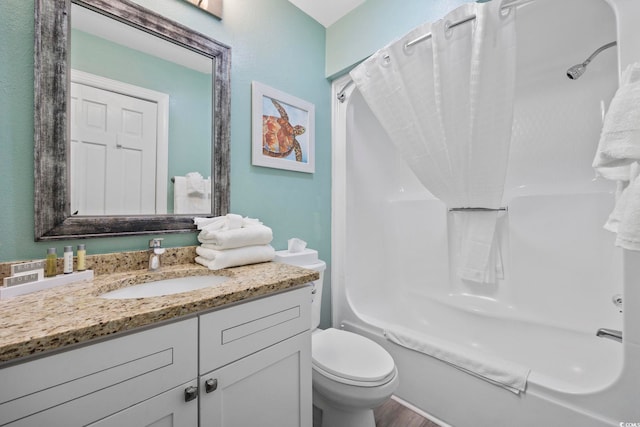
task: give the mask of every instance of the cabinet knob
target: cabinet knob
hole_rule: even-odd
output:
[[[198,388],[194,386],[189,386],[191,387],[187,387],[184,391],[185,395],[185,402],[188,402],[197,398],[198,392]]]
[[[210,393],[216,390],[218,386],[218,382],[217,379],[209,379],[205,381],[205,389],[206,393]]]

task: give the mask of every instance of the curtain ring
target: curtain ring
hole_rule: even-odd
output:
[[[382,64],[380,64],[384,67],[389,67],[391,64],[391,58],[389,54],[387,53],[386,53],[382,55],[381,60],[382,58]]]
[[[502,5],[506,2],[504,0],[500,2],[499,11],[499,16],[504,19],[505,19],[510,16],[513,8],[514,10],[515,6],[516,5],[509,5],[505,7]]]
[[[404,51],[405,55],[410,56],[414,53],[414,45],[409,45],[408,43],[410,42],[405,42],[407,43],[403,43],[403,53]]]
[[[451,26],[451,21],[447,20],[444,24],[444,34],[446,38],[451,38],[451,37],[453,33],[453,29]]]

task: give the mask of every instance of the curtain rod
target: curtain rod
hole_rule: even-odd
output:
[[[407,48],[426,40],[430,39],[433,35],[431,33],[427,33],[419,37],[406,43],[404,47]],[[502,10],[512,7],[520,6],[534,1],[536,0],[514,0],[509,2],[505,2],[506,4],[502,6]],[[452,28],[474,20],[476,19],[476,15],[472,15],[462,19],[458,21],[455,21],[448,26],[448,28]],[[345,98],[345,92],[347,88],[355,83],[351,80],[343,86],[343,88],[337,93],[337,98],[340,102],[344,102]]]
[[[522,6],[521,5],[535,1],[536,0],[515,0],[510,2],[506,2],[506,4],[502,6],[501,11],[512,7]],[[405,44],[405,48],[411,47],[416,44],[431,38],[432,37],[432,33],[427,33]],[[476,19],[476,15],[471,15],[458,21],[453,22],[446,28],[453,28]]]

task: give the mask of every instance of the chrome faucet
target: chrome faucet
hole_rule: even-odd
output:
[[[148,267],[149,271],[158,271],[161,266],[161,260],[160,256],[165,252],[165,248],[162,248],[162,238],[157,238],[149,240],[150,255],[149,260],[149,265]]]
[[[623,338],[622,333],[622,331],[604,328],[599,328],[596,334],[598,337],[602,337],[612,339],[619,342],[622,342]]]

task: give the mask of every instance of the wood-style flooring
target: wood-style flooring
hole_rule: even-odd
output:
[[[374,410],[374,414],[376,422],[376,427],[440,427],[440,426],[416,413],[392,399],[390,399]]]
[[[423,417],[392,399],[390,399],[374,410],[374,414],[376,423],[376,427],[440,427],[440,426]],[[321,411],[314,406],[313,427],[320,427],[321,423]]]

